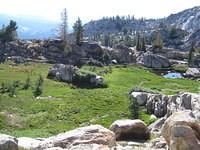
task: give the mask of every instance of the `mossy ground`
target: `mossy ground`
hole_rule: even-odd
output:
[[[23,90],[17,87],[17,96],[12,98],[5,94],[0,95],[0,132],[16,136],[41,137],[45,137],[53,135],[82,126],[85,126],[91,124],[100,124],[106,127],[110,126],[112,122],[118,119],[130,118],[128,95],[129,90],[133,87],[137,86],[157,92],[167,94],[174,94],[187,91],[190,92],[198,92],[199,84],[198,82],[184,79],[166,79],[149,72],[147,69],[133,65],[123,66],[112,66],[112,72],[104,75],[108,88],[85,89],[75,88],[70,84],[55,81],[46,78],[50,64],[32,64],[27,65],[11,66],[7,64],[0,64],[0,83],[5,82],[11,82],[18,80],[23,84],[28,76],[31,78],[31,83],[32,87],[27,90]],[[44,79],[43,92],[42,97],[50,96],[55,97],[51,99],[45,98],[47,99],[36,100],[33,95],[32,90],[35,82],[39,75],[42,75]],[[146,114],[144,110],[140,110],[140,119],[144,120],[146,123],[150,122],[150,117]],[[7,116],[1,114],[1,112],[14,115],[12,124],[9,122]],[[109,67],[102,68],[96,67],[95,72],[98,73]],[[85,66],[84,69],[88,69],[91,67]]]

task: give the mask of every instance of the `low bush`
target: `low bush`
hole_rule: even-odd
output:
[[[36,82],[35,87],[33,91],[33,95],[36,97],[41,95],[43,91],[42,87],[44,80],[42,76],[40,75]]]
[[[15,86],[15,80],[12,84],[6,83],[2,82],[4,83],[1,83],[1,87],[0,92],[1,94],[8,93],[8,94],[10,97],[14,97],[16,94],[16,86],[15,88],[16,84]]]
[[[18,88],[16,87],[20,87],[20,81],[18,80],[14,81],[13,82],[13,87]]]
[[[104,88],[108,87],[106,83],[105,82],[101,82],[95,83],[97,82],[91,82],[91,79],[96,77],[97,75],[96,73],[86,70],[82,69],[78,69],[80,70],[76,71],[72,81],[72,83],[78,87],[83,88]]]
[[[28,78],[26,79],[22,89],[26,90],[29,89],[30,85],[31,87],[30,77],[26,77]]]
[[[5,116],[1,114],[0,115],[0,129],[4,127],[5,127],[6,123],[5,125]]]
[[[1,82],[1,86],[0,93],[3,94],[7,92],[8,92],[9,86],[8,84],[3,82],[2,84]]]
[[[42,88],[40,86],[36,85],[35,89],[33,91],[34,96],[36,97],[41,95],[42,93]]]
[[[9,85],[8,91],[8,95],[11,97],[14,97],[16,94],[16,89],[13,85]]]
[[[138,119],[139,117],[139,105],[136,99],[133,97],[129,95],[129,103],[130,103],[129,107],[131,114],[131,118],[134,119]]]

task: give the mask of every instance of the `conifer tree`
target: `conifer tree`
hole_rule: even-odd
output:
[[[10,22],[8,26],[3,26],[1,30],[0,31],[0,40],[4,42],[7,41],[11,41],[17,38],[17,32],[16,31],[18,27],[16,22],[12,20],[10,20]]]
[[[75,41],[76,44],[80,46],[83,39],[83,31],[84,31],[81,20],[80,19],[79,17],[78,19],[75,23],[73,27],[74,31]]]
[[[64,46],[64,48],[66,48],[68,44],[67,36],[68,26],[68,20],[67,11],[65,7],[61,13],[61,23],[59,29],[59,37],[63,40]]]
[[[146,47],[145,38],[144,37],[142,38],[141,49],[142,51],[146,51]]]
[[[188,61],[188,65],[191,66],[193,65],[193,60],[195,49],[195,42],[192,42],[189,50]]]
[[[138,32],[137,37],[136,50],[138,50],[139,52],[140,48],[140,34]]]
[[[156,38],[153,42],[152,45],[154,49],[162,49],[163,47],[163,41],[159,33],[157,33]]]

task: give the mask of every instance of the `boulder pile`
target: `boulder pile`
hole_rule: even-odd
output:
[[[189,93],[183,93],[175,95],[170,95],[156,94],[144,92],[132,92],[131,95],[134,99],[135,98],[140,105],[141,106],[146,106],[147,110],[147,111],[149,114],[153,114],[157,117],[164,117],[165,115],[169,116],[175,112],[187,110],[191,110],[194,114],[196,118],[200,119],[200,96],[199,94]]]

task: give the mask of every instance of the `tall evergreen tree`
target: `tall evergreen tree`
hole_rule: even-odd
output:
[[[67,11],[65,7],[61,13],[61,23],[59,29],[59,37],[63,40],[64,46],[65,47],[67,47],[68,42],[67,38],[68,24],[68,20]]]
[[[163,41],[159,33],[157,33],[156,38],[153,42],[152,45],[154,49],[162,49],[163,47]]]
[[[195,49],[195,42],[192,42],[189,50],[188,61],[188,65],[191,66],[193,65],[193,60]]]
[[[138,32],[137,37],[136,50],[138,50],[139,52],[140,48],[140,34]]]
[[[146,51],[146,47],[145,38],[144,37],[142,38],[141,49],[142,51]]]
[[[133,46],[133,42],[130,36],[126,35],[125,37],[124,44],[129,47]]]
[[[0,40],[5,41],[3,42],[7,41],[11,41],[17,38],[17,32],[16,31],[18,27],[16,22],[12,20],[10,20],[10,22],[8,26],[3,26],[1,30],[0,31]]]
[[[75,41],[76,44],[80,46],[83,39],[83,31],[84,31],[81,20],[80,19],[79,17],[78,19],[75,23],[73,27],[74,31]]]
[[[103,38],[103,45],[108,47],[109,46],[110,48],[111,44],[111,40],[110,33],[106,34],[105,34]]]

